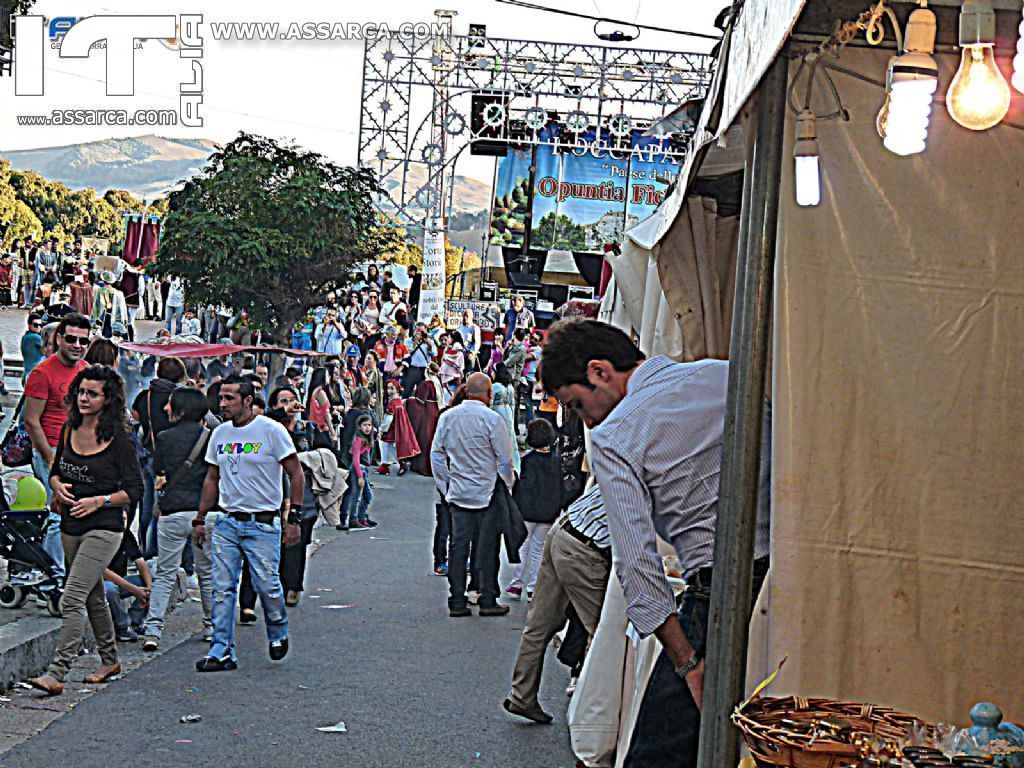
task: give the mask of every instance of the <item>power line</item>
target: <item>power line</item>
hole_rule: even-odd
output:
[[[539,5],[523,0],[496,0],[496,2],[523,8],[590,20],[598,22],[603,22],[627,25],[642,29],[718,41],[722,39],[720,35],[666,28],[629,22],[623,20],[597,16]]]

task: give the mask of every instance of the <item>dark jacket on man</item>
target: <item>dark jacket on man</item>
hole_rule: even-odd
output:
[[[503,540],[508,562],[514,564],[521,562],[519,554],[520,549],[528,534],[522,515],[505,482],[498,478],[489,506],[484,510],[480,525],[480,538],[481,546],[485,546],[484,542]]]

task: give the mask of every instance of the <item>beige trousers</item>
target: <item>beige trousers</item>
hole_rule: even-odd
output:
[[[583,543],[564,531],[561,520],[554,524],[546,538],[532,603],[529,610],[513,675],[511,699],[517,706],[528,707],[536,706],[546,646],[565,623],[567,605],[571,602],[585,627],[592,637],[595,632],[599,619],[610,572],[610,563],[595,549]]]
[[[82,642],[87,616],[94,633],[102,663],[109,666],[118,662],[114,625],[104,593],[103,573],[118,550],[123,535],[119,532],[95,530],[76,537],[61,532],[67,575],[61,602],[62,622],[59,644],[47,673],[62,682],[76,657]]]

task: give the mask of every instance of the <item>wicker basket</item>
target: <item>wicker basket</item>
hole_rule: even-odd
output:
[[[755,761],[760,768],[837,768],[861,763],[860,749],[852,744],[818,738],[783,725],[782,720],[805,721],[838,718],[850,724],[857,735],[876,735],[886,741],[898,742],[906,738],[911,728],[925,725],[920,719],[883,706],[819,699],[758,697],[733,712],[732,721],[741,731]]]

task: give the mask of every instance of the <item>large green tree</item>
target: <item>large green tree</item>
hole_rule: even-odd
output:
[[[82,235],[90,235],[109,238],[115,242],[122,241],[124,233],[123,219],[106,199],[98,197],[93,189],[89,188],[73,191],[62,183],[48,180],[34,171],[16,171],[9,172],[9,183],[16,195],[38,218],[46,235],[54,235],[63,240]]]
[[[19,199],[14,188],[10,183],[10,169],[9,162],[5,160],[0,160],[0,239],[9,244],[14,238],[39,237],[43,232],[43,226],[39,219],[25,203]]]
[[[381,191],[371,171],[338,166],[320,155],[264,137],[243,133],[211,157],[203,170],[170,196],[156,272],[181,276],[191,301],[202,304],[223,304],[249,314],[252,326],[273,331],[279,343],[289,344],[291,330],[314,307],[323,303],[328,292],[348,284],[353,262],[381,258],[385,244],[375,221],[373,198]]]

